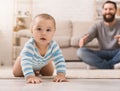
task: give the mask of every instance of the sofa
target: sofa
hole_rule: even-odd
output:
[[[81,61],[77,56],[76,52],[79,47],[79,39],[87,32],[90,27],[94,22],[92,21],[74,21],[66,20],[62,20],[60,21],[56,21],[56,30],[55,35],[53,39],[56,40],[60,47],[62,51],[63,55],[64,56],[66,61]],[[13,35],[13,60],[15,60],[17,56],[18,56],[26,41],[31,37],[31,33],[30,33],[29,29],[24,29],[17,32],[14,32]],[[87,47],[91,48],[98,49],[98,43],[96,39],[86,45]]]

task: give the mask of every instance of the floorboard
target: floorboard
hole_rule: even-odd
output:
[[[0,91],[120,91],[120,85],[119,87],[120,81],[120,79],[69,79],[68,78],[69,82],[64,82],[60,83],[52,82],[52,79],[49,79],[43,78],[43,82],[39,84],[26,84],[24,79],[23,78],[21,79],[0,79]]]

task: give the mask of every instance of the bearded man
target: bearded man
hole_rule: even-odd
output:
[[[120,66],[120,20],[116,19],[115,17],[117,10],[117,6],[115,2],[111,1],[106,1],[103,5],[102,10],[103,20],[100,21],[95,23],[90,29],[89,32],[82,37],[79,42],[79,47],[80,47],[77,51],[77,56],[84,62],[99,69],[112,69],[116,68],[119,63]],[[89,42],[93,40],[95,38],[97,39],[99,44],[100,50],[97,50],[97,51],[86,48],[85,45]]]

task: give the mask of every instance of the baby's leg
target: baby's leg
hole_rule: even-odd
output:
[[[51,60],[49,63],[40,70],[40,74],[43,76],[52,76],[54,72],[54,68]]]
[[[21,57],[18,57],[14,64],[13,69],[13,75],[16,77],[23,77],[23,74],[22,69],[20,63]]]

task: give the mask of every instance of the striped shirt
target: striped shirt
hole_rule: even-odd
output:
[[[35,44],[35,40],[32,38],[28,40],[25,45],[20,54],[21,58],[22,56],[21,60],[21,64],[23,73],[25,77],[25,78],[30,75],[35,75],[34,72],[34,70],[39,70],[46,65],[47,65],[50,60],[53,60],[56,68],[57,73],[62,73],[60,72],[65,73],[66,73],[66,67],[65,60],[60,49],[58,45],[55,41],[52,40],[49,45],[48,48],[47,52],[46,52],[45,56],[41,56],[38,50],[38,49]]]

